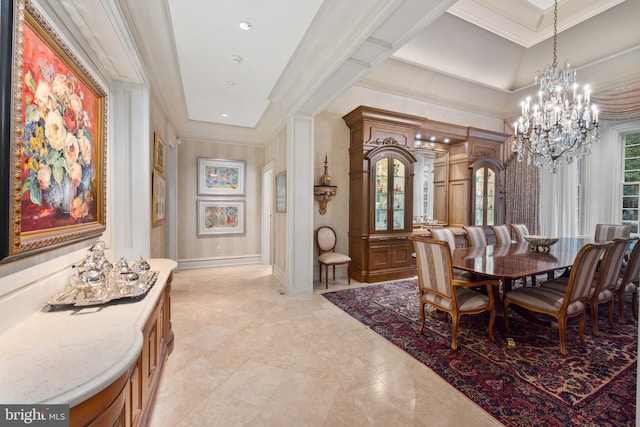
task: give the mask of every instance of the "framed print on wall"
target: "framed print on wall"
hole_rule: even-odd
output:
[[[214,235],[224,235],[245,234],[245,200],[238,201],[224,200],[197,200],[197,233],[199,236]]]
[[[153,174],[153,180],[152,197],[153,201],[152,206],[152,223],[155,224],[165,220],[166,216],[166,181],[163,175],[159,171],[155,170]]]
[[[164,142],[160,136],[158,132],[154,132],[154,168],[158,170],[160,173],[164,173],[166,168],[166,146]]]
[[[286,212],[287,197],[286,192],[286,171],[276,175],[276,212],[280,212],[282,213]]]
[[[246,161],[240,161],[206,158],[198,158],[198,195],[242,196],[245,194]]]
[[[10,259],[96,236],[105,231],[106,217],[106,127],[107,93],[75,56],[41,14],[29,1],[17,0],[13,22],[17,39],[13,41],[13,66],[7,75],[12,79],[14,91],[12,101],[11,129],[9,138],[1,138],[2,154],[10,153],[10,168],[0,171],[3,175],[0,193],[9,197],[2,197],[1,203],[7,203],[6,212],[10,212],[9,228],[0,257]],[[4,15],[1,30],[5,31]]]

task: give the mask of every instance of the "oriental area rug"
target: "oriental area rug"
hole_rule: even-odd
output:
[[[510,332],[505,331],[501,305],[497,310],[496,326],[494,330],[495,342],[490,341],[487,334],[488,314],[462,316],[458,334],[458,350],[451,350],[451,320],[441,314],[427,317],[423,334],[418,333],[420,319],[418,291],[416,278],[364,287],[324,293],[324,297],[356,319],[431,369],[502,423],[509,426],[635,426],[636,396],[637,323],[631,317],[629,301],[625,301],[626,325],[616,323],[613,331],[609,327],[604,304],[599,313],[599,338],[592,335],[591,315],[587,314],[584,334],[586,345],[581,347],[578,335],[578,318],[569,319],[566,339],[568,356],[560,354],[557,324],[550,316],[551,324],[544,326],[528,322],[510,309]],[[514,339],[516,346],[508,346],[507,338]]]

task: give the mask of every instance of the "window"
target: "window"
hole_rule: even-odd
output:
[[[639,231],[640,179],[640,133],[631,133],[624,136],[624,180],[623,187],[622,214],[623,224],[628,224],[632,225],[632,233],[636,235]]]

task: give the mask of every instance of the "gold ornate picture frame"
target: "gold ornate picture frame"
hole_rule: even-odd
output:
[[[0,201],[7,203],[8,221],[8,234],[1,234],[2,244],[0,259],[11,259],[97,236],[106,229],[106,158],[107,98],[106,92],[30,1],[16,0],[10,23],[2,16],[2,46],[12,46],[13,60],[9,68],[3,61],[2,67],[11,82],[3,81],[1,96],[11,100],[11,106],[3,105],[2,116],[12,118],[3,124],[1,145],[2,157],[11,159],[0,183]],[[13,35],[7,35],[7,26],[11,26]],[[11,125],[9,131],[4,127],[7,122]]]

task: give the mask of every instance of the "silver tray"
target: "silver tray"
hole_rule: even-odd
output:
[[[107,281],[106,286],[99,287],[96,292],[82,289],[71,285],[56,294],[48,300],[47,305],[50,311],[54,310],[59,307],[66,306],[82,307],[89,306],[101,305],[118,300],[139,300],[143,298],[153,286],[157,280],[158,275],[158,271],[149,271],[143,282],[139,280],[126,288],[115,289],[114,281],[111,277]]]

